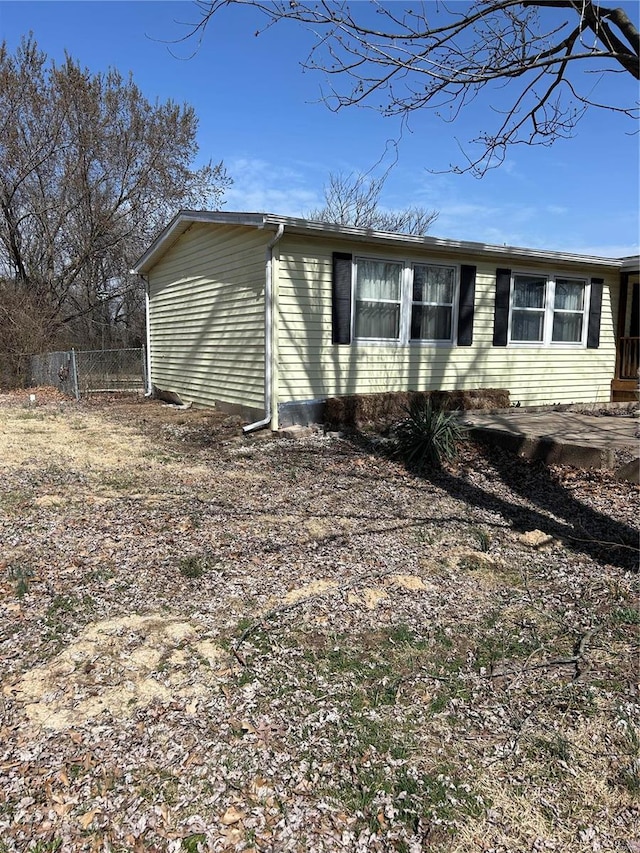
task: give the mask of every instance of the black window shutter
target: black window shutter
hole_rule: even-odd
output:
[[[475,291],[476,267],[471,265],[461,265],[457,343],[460,346],[470,346],[473,341],[473,331]]]
[[[351,344],[351,300],[352,254],[336,253],[333,256],[332,305],[332,344]]]
[[[493,346],[507,346],[509,311],[509,306],[511,279],[511,269],[499,268],[496,271],[496,287],[494,317],[494,323]]]
[[[639,286],[637,281],[632,284],[631,315],[630,319],[629,336],[632,337],[640,337],[640,308],[639,304],[640,298]]]
[[[598,348],[600,340],[600,327],[602,303],[602,293],[604,280],[599,278],[591,278],[591,293],[589,311],[587,343],[587,348]]]

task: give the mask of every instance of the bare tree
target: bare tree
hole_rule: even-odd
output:
[[[386,210],[381,204],[381,194],[388,174],[388,170],[381,178],[374,178],[366,174],[351,173],[346,175],[341,173],[331,173],[324,189],[324,206],[313,210],[307,214],[310,219],[338,224],[420,236],[426,234],[439,215],[437,211],[430,211],[419,206],[413,206],[398,210]]]
[[[218,205],[229,180],[221,163],[194,170],[190,166],[196,155],[197,118],[191,106],[147,101],[134,83],[115,70],[95,76],[68,57],[60,66],[50,63],[30,36],[11,56],[4,42],[0,48],[0,277],[3,291],[14,291],[4,304],[17,306],[13,317],[2,320],[13,328],[16,347],[21,337],[13,321],[25,315],[24,306],[31,306],[41,327],[37,335],[31,330],[29,340],[93,345],[96,331],[127,321],[135,337],[140,335],[139,296],[140,282],[128,274],[131,264],[177,208]]]
[[[518,143],[551,145],[556,139],[570,137],[587,107],[601,107],[636,119],[638,115],[637,87],[617,85],[617,100],[599,101],[597,83],[600,76],[615,74],[637,80],[640,76],[640,38],[637,26],[623,8],[608,7],[595,0],[478,0],[472,3],[421,2],[409,5],[398,2],[300,2],[296,0],[197,0],[199,19],[187,37],[200,37],[225,7],[235,5],[257,7],[266,17],[266,27],[285,19],[307,26],[316,36],[316,43],[303,65],[323,72],[328,83],[322,97],[333,111],[352,105],[370,106],[385,115],[407,118],[413,111],[432,107],[444,121],[455,121],[463,108],[482,95],[488,96],[486,117],[495,124],[491,130],[481,129],[471,142],[475,155],[464,154],[464,164],[450,166],[455,171],[470,171],[479,176],[503,161],[508,147]],[[496,109],[489,98],[501,86],[500,107]]]

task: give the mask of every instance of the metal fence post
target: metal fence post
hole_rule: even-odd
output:
[[[72,348],[70,354],[70,365],[72,377],[72,381],[74,393],[77,402],[80,400],[79,386],[77,366],[76,355],[75,350],[76,349]]]

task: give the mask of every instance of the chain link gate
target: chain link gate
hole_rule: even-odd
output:
[[[79,399],[82,394],[117,391],[136,392],[146,389],[145,347],[128,349],[58,352],[32,356],[31,363],[31,385],[56,387],[64,393]]]
[[[144,350],[140,348],[130,349],[83,351],[76,352],[76,360],[78,383],[78,390],[80,395],[93,392],[122,391],[137,391],[144,387]]]

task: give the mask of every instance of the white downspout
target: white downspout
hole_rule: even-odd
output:
[[[145,284],[145,312],[146,336],[145,381],[146,386],[145,391],[145,397],[149,397],[153,395],[153,390],[151,376],[151,344],[150,321],[150,308],[149,285],[149,281],[141,275],[140,277]]]
[[[269,425],[271,421],[272,393],[273,378],[272,373],[273,295],[273,248],[283,235],[284,231],[284,224],[280,223],[276,233],[269,243],[266,250],[265,291],[265,307],[264,334],[265,338],[264,349],[264,400],[265,418],[243,427],[243,433],[246,434],[263,428]]]

